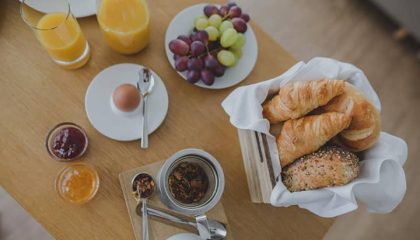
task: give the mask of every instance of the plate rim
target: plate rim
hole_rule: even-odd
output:
[[[91,10],[93,11],[86,11],[80,14],[81,13],[76,13],[71,7],[71,5],[70,0],[66,0],[68,1],[70,5],[71,11],[75,18],[83,18],[93,16],[95,16],[97,11],[96,7],[96,3],[97,4],[95,0],[83,0],[83,4],[84,2],[87,6],[90,3],[95,5],[94,9]],[[86,9],[91,9],[88,7],[86,7]],[[78,5],[84,5],[82,4],[78,3],[80,4]]]

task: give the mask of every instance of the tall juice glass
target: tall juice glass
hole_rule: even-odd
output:
[[[105,39],[109,46],[116,51],[123,54],[132,54],[140,51],[147,46],[150,36],[150,17],[146,1],[144,0],[97,0],[97,17],[99,25],[103,33]]]
[[[65,0],[21,0],[20,10],[21,16],[25,23],[32,28],[37,38],[47,51],[54,62],[68,69],[73,69],[81,67],[90,59],[90,50],[89,45],[84,36],[76,19],[71,13],[69,3]]]

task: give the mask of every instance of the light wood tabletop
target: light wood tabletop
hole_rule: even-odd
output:
[[[137,167],[166,159],[178,150],[190,147],[202,148],[216,157],[224,168],[226,179],[226,188],[222,200],[230,226],[230,233],[236,239],[320,239],[332,223],[333,219],[323,219],[297,207],[277,208],[267,205],[251,203],[236,130],[230,123],[219,103],[236,87],[266,80],[282,73],[297,61],[277,44],[252,21],[252,25],[257,37],[259,50],[257,64],[249,77],[239,85],[223,90],[207,90],[190,85],[180,78],[167,61],[164,50],[164,33],[170,21],[178,11],[198,2],[193,0],[172,1],[168,0],[150,1],[152,35],[150,45],[139,54],[127,56],[113,52],[106,44],[101,34],[95,16],[78,20],[92,50],[92,58],[84,68],[74,71],[64,70],[53,63],[29,27],[24,24],[19,15],[18,0],[2,0],[0,6],[0,184],[57,239],[134,239],[118,178],[119,173]],[[169,112],[161,127],[149,137],[149,150],[140,150],[137,142],[117,142],[104,137],[91,126],[85,114],[84,99],[87,87],[94,76],[103,69],[116,63],[137,63],[148,66],[162,77],[169,93]],[[49,129],[58,123],[65,121],[75,122],[85,129],[89,137],[89,148],[87,153],[80,161],[95,165],[100,175],[101,185],[97,196],[86,205],[76,206],[65,202],[55,193],[54,182],[57,173],[67,163],[57,162],[50,157],[45,148],[45,136]]]

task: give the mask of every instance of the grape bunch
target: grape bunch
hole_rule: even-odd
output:
[[[192,31],[189,35],[181,35],[169,42],[169,49],[174,54],[175,66],[176,70],[180,72],[186,72],[187,81],[193,84],[200,80],[207,85],[212,85],[216,77],[220,77],[224,75],[226,68],[233,67],[242,56],[242,49],[246,42],[246,38],[244,34],[248,28],[247,23],[250,19],[249,15],[242,12],[242,9],[235,3],[231,2],[219,7],[211,4],[205,6],[203,10],[204,15],[197,17],[194,21],[194,27]]]

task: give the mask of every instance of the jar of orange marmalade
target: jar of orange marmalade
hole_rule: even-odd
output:
[[[67,166],[60,171],[56,179],[55,183],[58,194],[65,200],[72,203],[77,204],[81,204],[85,203],[89,201],[94,197],[98,190],[99,186],[99,177],[97,172],[94,167],[88,164],[84,163],[74,163]]]

